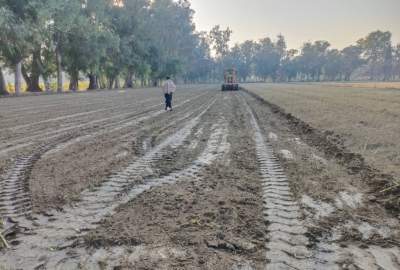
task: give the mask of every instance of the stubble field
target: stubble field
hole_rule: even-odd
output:
[[[368,162],[384,172],[392,175],[400,181],[400,90],[380,88],[374,89],[362,84],[348,86],[331,84],[286,84],[266,85],[260,84],[250,85],[245,86],[269,102],[278,106],[294,116],[303,120],[319,130],[331,131],[340,136],[343,141],[344,146],[353,152],[361,154]]]

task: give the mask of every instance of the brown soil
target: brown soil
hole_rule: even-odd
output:
[[[318,201],[329,204],[333,209],[332,213],[323,218],[313,217],[313,224],[309,224],[310,233],[314,235],[315,239],[323,235],[331,235],[333,227],[339,227],[343,235],[341,243],[359,241],[366,243],[385,246],[390,245],[398,245],[400,241],[400,228],[397,219],[398,209],[389,208],[389,211],[383,209],[383,205],[387,207],[386,201],[387,197],[377,191],[382,186],[377,186],[379,182],[385,180],[379,172],[366,164],[362,156],[349,152],[342,144],[339,136],[319,131],[303,121],[287,113],[279,107],[266,101],[253,93],[246,91],[249,96],[250,104],[255,112],[267,138],[270,132],[276,135],[277,139],[269,139],[277,154],[282,150],[288,150],[294,155],[293,159],[289,159],[280,153],[278,156],[291,183],[292,190],[300,202],[303,195],[307,195]],[[345,226],[349,222],[359,223],[366,222],[376,227],[389,226],[392,232],[388,238],[384,239],[378,235],[373,235],[367,239],[362,239],[359,232]],[[340,192],[347,192],[351,194],[362,194],[362,202],[355,207],[345,207],[339,210],[335,204]],[[387,214],[397,215],[394,217]]]
[[[83,95],[79,102],[74,95],[68,95],[68,104],[82,103],[70,109],[64,106],[60,96],[46,96],[0,100],[0,102],[11,101],[0,113],[19,105],[14,119],[21,119],[17,124],[0,117],[0,124],[7,124],[9,133],[32,144],[0,156],[0,170],[3,174],[17,162],[16,175],[29,182],[35,213],[16,219],[18,231],[8,237],[13,248],[0,253],[0,267],[30,269],[57,269],[59,263],[69,269],[214,269],[247,270],[273,268],[267,254],[288,250],[288,255],[299,247],[290,242],[275,246],[277,250],[270,250],[274,242],[271,224],[282,225],[282,234],[293,232],[301,243],[308,242],[306,249],[318,258],[322,244],[339,247],[339,252],[331,252],[334,258],[327,261],[339,269],[372,269],[382,262],[399,266],[400,222],[383,207],[382,195],[377,194],[377,180],[382,179],[378,171],[370,167],[362,157],[348,150],[343,138],[332,133],[322,132],[277,106],[245,92],[219,92],[215,86],[202,87],[188,87],[177,93],[175,104],[186,102],[171,113],[152,114],[159,109],[160,95],[158,91],[139,90],[135,93],[101,92]],[[260,144],[254,135],[259,134],[258,125],[264,138],[278,156],[276,172],[280,172],[282,166],[288,179],[269,177],[276,185],[267,192],[265,171],[260,160]],[[46,110],[57,110],[57,117],[83,112],[82,108],[94,102],[90,110],[97,110],[103,107],[104,100],[116,105],[113,110],[56,121],[46,121],[53,117]],[[30,139],[33,132],[40,135],[67,127],[89,123],[102,119],[106,121],[60,133],[60,137]],[[267,210],[275,203],[265,200],[269,196],[275,196],[283,201],[273,220]],[[37,149],[44,149],[29,163],[15,159],[35,153]],[[22,118],[26,111],[38,112],[37,120],[30,114],[29,121]],[[365,268],[358,254],[364,254],[372,264]],[[125,126],[126,122],[142,116],[150,116],[141,121]],[[128,105],[138,98],[149,100],[141,104]],[[19,145],[16,139],[5,140],[13,147]],[[205,153],[214,157],[207,162],[201,160]],[[85,135],[94,135],[88,139],[72,141]],[[0,143],[0,152],[9,146]],[[331,269],[320,261],[322,266],[317,269]],[[296,210],[284,209],[284,203]],[[15,125],[29,125],[14,130]],[[208,148],[211,141],[218,147]],[[300,217],[290,218],[294,211]],[[42,148],[48,140],[50,148]],[[41,122],[31,126],[28,121]],[[379,250],[384,257],[375,256]],[[120,118],[127,111],[132,114]],[[252,122],[251,112],[257,120]],[[19,197],[27,194],[15,192]],[[174,181],[164,181],[171,176]],[[302,258],[287,259],[292,262]],[[193,166],[198,169],[185,171]],[[219,153],[219,147],[226,150]]]
[[[366,162],[365,158],[360,154],[351,152],[345,145],[345,139],[332,131],[322,131],[313,127],[308,123],[287,112],[279,106],[271,103],[250,91],[246,91],[251,95],[262,103],[266,105],[270,108],[271,112],[284,121],[291,131],[303,140],[323,153],[329,159],[335,159],[337,163],[346,168],[350,175],[356,175],[364,181],[368,183],[369,189],[368,193],[396,217],[400,212],[400,200],[398,199],[400,195],[400,187],[394,188],[395,179],[393,175],[386,174]]]
[[[210,99],[211,95],[207,95],[197,100],[190,102],[180,109],[179,113],[162,114],[154,119],[150,119],[133,125],[114,132],[107,132],[81,142],[76,142],[53,154],[45,155],[36,163],[31,175],[30,179],[34,208],[36,212],[44,211],[53,208],[61,208],[66,203],[70,203],[78,199],[82,190],[89,188],[94,188],[99,185],[112,173],[118,171],[126,165],[128,161],[133,159],[140,154],[143,139],[154,137],[160,140],[167,135],[173,133],[182,123],[176,122],[176,120],[182,118],[191,108],[193,102],[203,102]],[[166,123],[170,123],[168,130],[165,134],[162,133],[166,127]],[[183,101],[181,97],[176,100],[177,104]],[[98,131],[100,129],[95,129],[94,132]]]
[[[156,188],[142,195],[137,199],[120,208],[118,213],[104,222],[101,227],[87,236],[86,240],[88,244],[97,247],[102,247],[112,245],[130,245],[139,246],[150,250],[161,248],[182,251],[178,258],[160,258],[149,254],[140,258],[134,265],[123,265],[121,269],[180,269],[230,269],[234,266],[238,267],[242,264],[249,264],[256,269],[263,269],[266,225],[261,214],[262,210],[261,189],[256,168],[256,162],[254,146],[251,134],[236,131],[250,128],[241,110],[233,111],[229,108],[230,113],[224,112],[225,116],[233,114],[229,119],[229,134],[228,141],[234,147],[227,158],[230,162],[226,165],[226,160],[221,160],[201,172],[201,180],[185,179],[174,185]],[[170,160],[172,164],[165,162],[157,166],[158,170],[164,166],[178,168],[183,159],[172,156]],[[224,107],[238,108],[237,101],[231,100]],[[210,123],[215,121],[211,111],[211,118],[208,114],[202,122]],[[179,157],[186,156],[180,152]],[[216,105],[214,110],[221,106]]]

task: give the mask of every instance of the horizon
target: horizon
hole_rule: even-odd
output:
[[[391,32],[393,44],[400,44],[400,17],[397,12],[400,8],[400,0],[383,0],[379,2],[372,0],[347,0],[331,1],[327,0],[316,3],[312,0],[304,0],[301,5],[295,6],[296,0],[287,0],[277,3],[270,0],[237,0],[232,4],[230,0],[190,0],[192,8],[195,12],[194,19],[197,31],[209,31],[214,25],[219,25],[223,28],[229,27],[233,32],[230,45],[243,42],[247,40],[259,40],[266,37],[275,39],[278,34],[282,34],[286,40],[288,48],[299,49],[307,41],[327,40],[333,48],[342,49],[347,46],[354,44],[361,38],[365,37],[370,33],[378,30]],[[252,15],[252,19],[246,20],[238,18],[245,12]],[[317,20],[319,25],[314,25]],[[329,3],[329,9],[325,8]],[[293,18],[288,21],[288,17]]]

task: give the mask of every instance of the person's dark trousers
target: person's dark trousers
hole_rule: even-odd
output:
[[[171,94],[165,94],[166,108],[167,110],[167,108],[171,108],[172,110],[172,101],[173,93],[169,93]]]

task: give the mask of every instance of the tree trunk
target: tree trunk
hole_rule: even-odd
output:
[[[107,82],[105,78],[103,77],[105,76],[101,76],[100,78],[99,76],[99,84],[101,89],[106,89],[107,87]]]
[[[62,64],[62,58],[59,46],[57,43],[56,53],[56,57],[57,73],[57,92],[60,93],[63,91],[63,81]]]
[[[153,87],[158,87],[159,80],[158,79],[154,79],[153,82],[152,86],[153,84]]]
[[[2,68],[0,66],[0,95],[7,95],[9,94],[7,90],[6,83]]]
[[[115,80],[115,83],[114,88],[116,89],[120,89],[121,88],[120,85],[120,81],[118,76]]]
[[[72,72],[74,73],[70,74],[71,75],[70,80],[69,89],[70,91],[74,91],[74,92],[78,90],[79,73],[77,72]]]
[[[21,61],[17,63],[15,69],[15,94],[18,95],[21,93],[22,81],[22,63]]]
[[[100,79],[97,75],[96,78],[96,82],[98,87],[101,88],[102,88]]]
[[[90,74],[88,75],[89,79],[89,85],[88,90],[93,90],[98,89],[98,81],[97,76],[93,74]]]
[[[42,69],[40,65],[40,49],[33,53],[32,65],[32,69],[31,76],[28,75],[26,70],[23,65],[22,68],[23,75],[28,85],[27,91],[30,92],[38,92],[42,91],[39,84],[40,80],[40,77]]]
[[[125,79],[124,88],[133,88],[133,78],[132,80],[133,75],[132,72],[128,72],[128,73]]]
[[[30,92],[38,92],[42,91],[39,84],[40,80],[40,75],[36,74],[32,74],[30,77],[29,74],[27,72],[26,68],[22,65],[21,71],[22,69],[22,74],[27,84],[27,91]]]
[[[49,78],[43,76],[44,86],[45,84],[45,90],[46,92],[50,92],[51,90],[50,82]]]
[[[114,82],[114,78],[110,77],[108,79],[108,83],[107,88],[111,90],[113,88]]]

